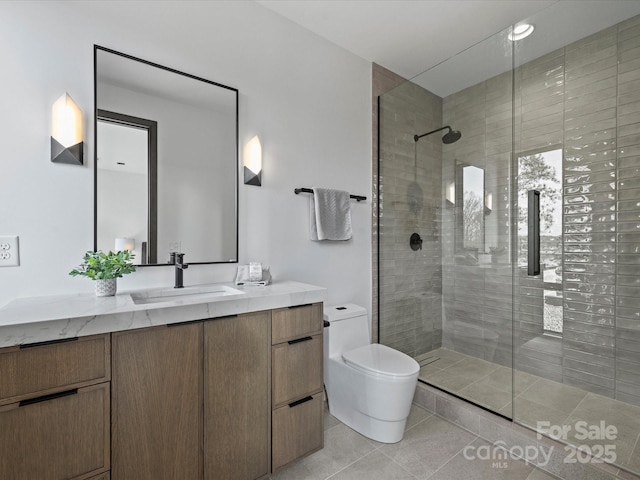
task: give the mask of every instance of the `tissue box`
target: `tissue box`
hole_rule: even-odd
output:
[[[270,266],[261,266],[262,272],[261,279],[257,280],[253,280],[251,277],[251,268],[249,264],[243,265],[238,265],[235,280],[235,285],[267,285],[271,283]],[[254,274],[256,269],[254,268]]]

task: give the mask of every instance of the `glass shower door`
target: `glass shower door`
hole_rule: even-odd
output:
[[[511,232],[514,228],[511,193],[513,128],[512,123],[512,45],[505,30],[384,94],[379,99],[380,142],[379,173],[379,341],[412,356],[422,365],[419,380],[510,418],[512,402],[512,351],[513,285]],[[447,127],[460,132],[461,138],[447,134]],[[422,239],[420,244],[410,241],[411,237]]]
[[[516,46],[515,95],[515,146],[520,208],[525,190],[540,190],[540,243],[541,275],[527,276],[525,253],[528,245],[524,213],[519,215],[517,243],[518,272],[514,298],[514,421],[577,447],[576,462],[605,461],[640,474],[640,301],[640,130],[640,16],[636,16],[567,44],[541,57],[532,53],[551,38],[535,37]],[[532,21],[540,27],[553,24],[568,6],[558,3],[538,14]],[[561,36],[565,33],[559,28],[548,35]]]

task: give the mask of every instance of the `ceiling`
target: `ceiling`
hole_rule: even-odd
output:
[[[503,29],[553,4],[555,0],[328,0],[256,0],[262,5],[355,54],[369,61],[377,63],[406,78],[410,78]]]
[[[514,59],[516,64],[524,63],[640,13],[640,1],[636,0],[340,0],[255,0],[260,4],[355,54],[416,82],[439,96],[443,97],[510,69]],[[511,48],[504,30],[520,21],[527,21],[537,26],[534,34]],[[419,76],[426,69],[433,69]]]

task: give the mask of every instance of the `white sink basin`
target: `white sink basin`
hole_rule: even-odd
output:
[[[203,300],[225,296],[238,295],[244,294],[245,292],[223,285],[212,285],[210,286],[201,286],[187,287],[180,289],[172,289],[154,290],[132,293],[131,297],[134,303],[138,305],[145,304],[162,303],[180,300],[190,301],[197,300]]]

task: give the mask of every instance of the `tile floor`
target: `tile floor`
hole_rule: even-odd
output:
[[[420,378],[426,382],[504,415],[530,428],[536,428],[538,421],[546,421],[553,425],[573,427],[564,440],[575,445],[586,445],[585,450],[603,444],[602,440],[576,439],[576,423],[580,421],[587,422],[587,426],[598,425],[603,421],[618,428],[617,440],[607,442],[615,445],[616,463],[640,475],[640,407],[632,405],[519,371],[512,372],[510,368],[441,348],[424,355],[418,360],[421,365]],[[512,393],[512,379],[515,389]]]
[[[352,430],[325,412],[325,445],[323,449],[293,464],[280,472],[271,476],[273,480],[431,480],[486,480],[492,479],[527,480],[549,480],[555,478],[519,460],[505,459],[502,453],[477,436],[419,407],[414,405],[408,420],[406,433],[402,441],[396,444],[384,444],[373,441]],[[481,452],[485,452],[490,459],[473,458],[485,456]]]

